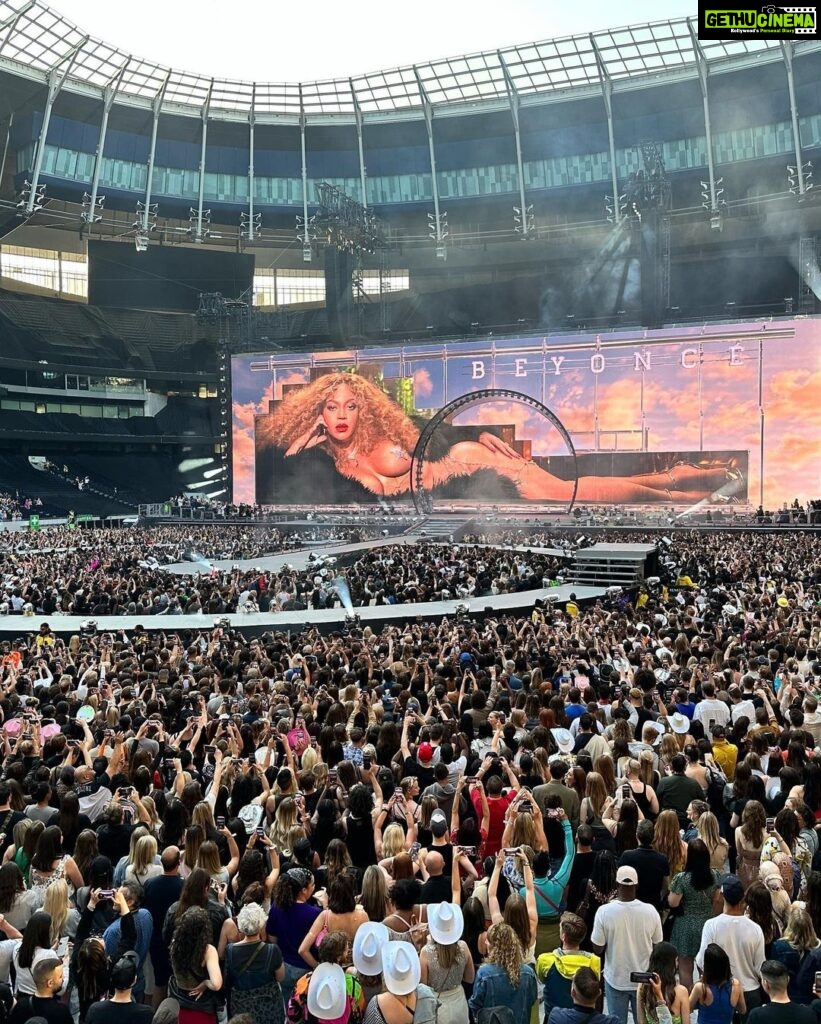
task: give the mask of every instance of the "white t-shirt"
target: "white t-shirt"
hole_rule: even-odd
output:
[[[746,716],[752,724],[755,722],[755,705],[751,699],[743,699],[732,706],[731,715],[734,725],[740,716]]]
[[[719,700],[713,699],[707,699],[697,703],[693,716],[694,720],[699,721],[703,724],[706,733],[709,734],[712,724],[718,724],[722,726],[726,726],[730,719],[730,711],[726,704]]]
[[[701,968],[706,947],[713,942],[719,945],[728,955],[733,976],[737,978],[745,992],[757,989],[760,985],[759,970],[765,958],[763,931],[759,925],[746,916],[739,916],[723,913],[706,921],[703,928],[701,943],[696,959],[696,964]]]
[[[663,940],[660,916],[654,907],[637,900],[626,902],[615,900],[600,907],[596,912],[590,941],[596,946],[606,946],[608,954],[605,958],[604,975],[607,982],[618,991],[635,991],[638,985],[630,982],[630,973],[636,971],[646,971],[654,944]]]

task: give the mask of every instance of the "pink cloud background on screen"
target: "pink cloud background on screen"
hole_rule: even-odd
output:
[[[760,475],[759,463],[758,346],[754,340],[744,338],[740,365],[730,366],[727,341],[705,341],[700,384],[697,370],[681,368],[680,353],[703,340],[694,334],[674,343],[652,346],[651,369],[642,373],[632,369],[632,355],[618,362],[606,352],[610,362],[595,382],[589,367],[591,345],[561,350],[568,356],[559,376],[548,374],[544,382],[544,402],[562,421],[579,449],[590,448],[594,421],[594,387],[597,391],[600,432],[648,428],[650,452],[696,451],[703,431],[703,450],[749,450],[749,501],[758,503]],[[794,321],[795,337],[790,341],[769,341],[764,344],[763,392],[765,415],[765,505],[772,508],[796,496],[802,499],[815,495],[821,475],[821,333],[814,321]],[[254,417],[266,412],[274,390],[270,375],[244,373],[240,367],[245,396],[250,386],[259,387],[258,398],[234,405],[233,453],[235,501],[254,501]],[[535,456],[564,454],[564,444],[552,426],[546,431],[541,415],[521,403],[496,401],[468,410],[454,422],[475,425],[516,424],[516,437],[531,439]],[[417,405],[435,390],[430,371],[418,366],[412,376]],[[277,371],[277,384],[307,382],[308,370]],[[625,353],[642,349],[643,337],[626,344]],[[430,362],[436,358],[437,346],[432,346]],[[529,380],[527,393],[538,394]],[[643,420],[641,378],[644,377]]]

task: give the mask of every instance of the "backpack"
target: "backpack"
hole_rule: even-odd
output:
[[[514,1017],[513,1012],[508,1006],[495,1006],[481,1009],[476,1018],[476,1024],[517,1024]]]
[[[725,788],[727,785],[727,780],[721,772],[717,768],[711,767],[707,767],[707,776],[708,784],[707,788],[706,799],[711,811],[719,821],[726,817],[727,811],[724,800]]]
[[[594,820],[594,815],[588,803],[587,824],[592,828],[593,834],[592,850],[595,852],[606,850],[616,855],[617,852],[614,838],[608,829],[602,824],[597,825],[593,824]]]

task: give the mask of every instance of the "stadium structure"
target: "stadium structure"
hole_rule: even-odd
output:
[[[339,80],[282,84],[223,80],[153,63],[106,44],[36,0],[0,0],[0,490],[36,489],[51,512],[76,506],[78,494],[56,473],[45,486],[41,459],[93,482],[82,497],[88,514],[128,514],[138,504],[185,492],[221,499],[231,495],[231,355],[242,352],[303,352],[503,337],[586,336],[721,324],[730,339],[735,321],[772,323],[819,314],[821,213],[812,171],[821,151],[821,42],[701,41],[691,20],[669,20],[456,57]]]

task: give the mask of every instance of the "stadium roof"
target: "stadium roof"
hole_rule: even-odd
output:
[[[165,67],[93,38],[39,0],[0,0],[0,68],[45,82],[50,71],[66,75],[65,88],[101,92],[108,86],[116,87],[117,101],[145,106],[160,95],[164,109],[177,108],[179,113],[192,114],[206,108],[211,115],[277,117],[370,114],[399,114],[429,104],[448,107],[507,100],[510,87],[524,100],[584,86],[599,86],[600,72],[614,82],[667,72],[695,71],[696,57],[688,19],[671,20],[515,46],[342,79],[297,83],[256,83],[216,78]],[[765,39],[700,42],[706,59],[718,65],[748,56],[777,59],[781,56],[779,40]],[[803,42],[796,45],[816,48],[821,43]]]

